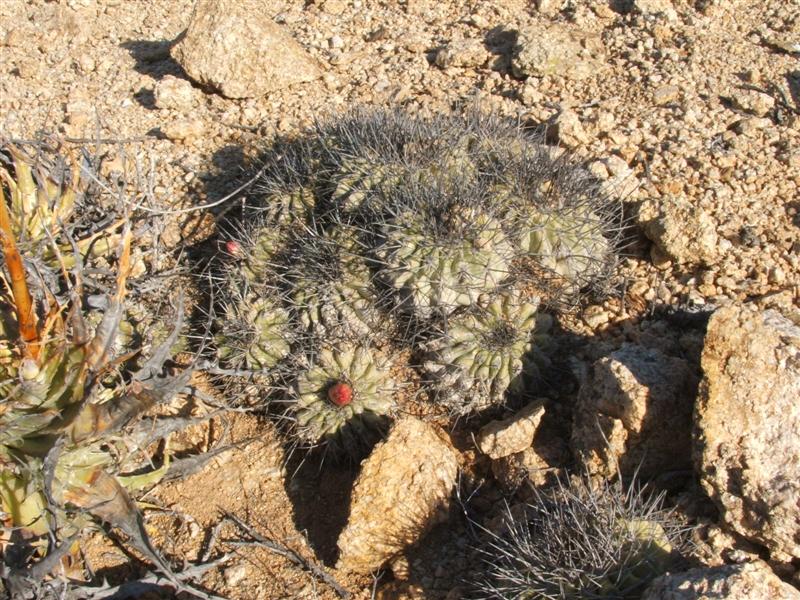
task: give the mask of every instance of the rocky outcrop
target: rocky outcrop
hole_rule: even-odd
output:
[[[575,80],[584,79],[596,75],[603,65],[597,58],[602,52],[602,45],[599,39],[591,34],[577,31],[573,28],[552,24],[546,27],[539,25],[519,31],[517,50],[512,62],[512,70],[515,77],[524,78],[529,76],[542,77],[553,75]]]
[[[338,541],[340,556],[337,567],[348,571],[367,574],[379,568],[421,537],[438,519],[446,511],[456,479],[458,464],[455,451],[445,437],[430,425],[409,416],[397,422],[384,443],[378,445],[364,462],[353,491],[348,522]]]
[[[711,568],[696,568],[688,571],[665,575],[655,580],[643,594],[642,600],[800,600],[800,593],[790,585],[780,580],[762,560],[750,563],[720,566]]]
[[[697,387],[697,378],[685,360],[665,355],[657,350],[626,344],[619,350],[597,361],[579,393],[572,433],[572,445],[578,461],[591,473],[610,477],[621,471],[623,475],[631,475],[638,469],[641,476],[647,478],[667,471],[691,468],[691,427],[692,409]]]
[[[212,88],[229,98],[257,97],[299,82],[310,81],[323,75],[320,64],[312,57],[264,12],[263,3],[253,0],[197,0],[189,26],[182,38],[172,50],[174,57],[193,80]]]
[[[773,560],[789,562],[800,558],[800,399],[800,327],[774,310],[761,311],[748,305],[722,307],[710,318],[702,358],[703,379],[696,409],[695,458],[703,487],[718,507],[725,523],[745,538],[768,547]]]

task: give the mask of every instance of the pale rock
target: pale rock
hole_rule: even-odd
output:
[[[675,101],[679,98],[680,90],[677,86],[671,85],[664,85],[656,89],[653,94],[653,100],[656,105],[664,105]]]
[[[671,22],[678,21],[678,14],[673,5],[672,0],[635,0],[635,6],[637,11],[646,16],[661,17]]]
[[[347,2],[343,0],[325,0],[321,6],[322,10],[327,13],[336,16],[338,16],[345,12],[347,8]]]
[[[386,440],[377,446],[363,463],[352,493],[349,519],[338,540],[340,555],[337,568],[356,573],[368,574],[402,553],[404,549],[415,542],[445,514],[455,485],[458,468],[457,455],[445,434],[426,423],[412,417],[405,417],[395,423]]]
[[[457,67],[464,68],[480,68],[490,60],[491,56],[484,43],[481,39],[464,39],[450,42],[444,47],[438,50],[435,57],[435,64],[441,68]]]
[[[254,0],[198,0],[193,10],[188,29],[172,50],[174,57],[193,80],[213,88],[228,98],[258,97],[296,83],[310,81],[323,75],[320,64],[312,57],[279,26],[270,19],[261,2]]]
[[[783,582],[772,572],[767,564],[760,560],[754,562],[705,568],[695,568],[687,571],[664,575],[654,580],[642,595],[642,600],[800,600],[800,592],[787,583]]]
[[[491,458],[496,459],[520,452],[531,446],[534,436],[544,414],[544,406],[542,402],[537,401],[528,405],[513,415],[503,420],[490,422],[481,429],[477,439],[477,445],[481,452]]]
[[[670,259],[679,264],[697,264],[709,266],[717,261],[719,239],[714,222],[709,214],[693,205],[689,200],[679,196],[672,196],[659,199],[649,199],[640,204],[638,220],[648,238]]]
[[[734,106],[757,117],[765,117],[775,108],[775,100],[769,95],[755,90],[741,89],[737,89],[731,96]]]
[[[224,578],[227,586],[234,588],[241,584],[249,575],[249,570],[248,565],[245,561],[236,565],[230,566],[224,570]]]
[[[589,138],[577,114],[573,110],[565,109],[558,113],[552,121],[548,135],[554,137],[560,143],[569,148],[575,148],[589,143]]]
[[[531,76],[536,77],[555,75],[574,80],[580,80],[596,75],[603,65],[598,59],[601,48],[594,40],[590,40],[591,35],[559,24],[552,23],[545,26],[540,25],[521,30],[518,36],[517,54],[512,61],[512,71],[515,77],[522,78]]]
[[[560,10],[562,5],[564,4],[563,0],[535,0],[535,5],[537,10],[541,13],[547,16],[553,16],[558,14]]]
[[[167,75],[155,85],[154,92],[155,106],[160,109],[171,109],[183,112],[188,112],[193,108],[196,102],[196,93],[190,82],[171,75]]]
[[[205,131],[205,125],[203,121],[199,119],[182,119],[170,123],[161,128],[162,132],[167,139],[174,141],[189,141],[201,137]]]
[[[691,465],[691,434],[692,412],[697,386],[697,378],[685,360],[668,356],[657,350],[626,344],[622,348],[595,362],[588,377],[579,390],[572,431],[572,446],[577,459],[590,473],[610,477],[621,471],[623,476],[630,476],[638,469],[641,476],[647,478],[672,470],[690,469]]]
[[[703,487],[719,509],[724,523],[738,534],[769,549],[772,561],[783,562],[800,559],[800,406],[800,326],[773,310],[761,311],[750,305],[730,305],[717,310],[709,321],[701,363],[704,374],[695,414],[695,462]]]

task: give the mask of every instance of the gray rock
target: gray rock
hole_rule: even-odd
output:
[[[530,404],[508,418],[501,421],[492,421],[481,429],[477,439],[477,445],[482,453],[494,459],[503,457],[523,451],[531,446],[538,426],[544,414],[544,406],[542,402],[538,401]]]
[[[725,523],[741,536],[770,548],[772,561],[787,562],[800,557],[800,401],[800,326],[772,310],[760,311],[749,305],[723,307],[711,315],[702,356],[703,379],[696,409],[695,459],[703,487],[718,507]]]
[[[263,4],[255,0],[197,0],[188,29],[172,51],[174,57],[194,80],[211,87],[230,98],[257,97],[299,82],[310,81],[323,75],[320,64],[265,14]]]
[[[712,265],[716,260],[719,252],[718,247],[719,239],[714,222],[709,215],[684,198],[676,196],[667,198],[646,200],[640,206],[638,220],[648,238],[652,240],[663,254],[680,264],[691,264]]]
[[[611,477],[620,471],[627,476],[639,469],[640,475],[645,478],[661,474],[665,471],[691,468],[691,427],[692,409],[697,387],[697,378],[685,360],[667,356],[657,350],[626,344],[621,349],[595,362],[590,375],[580,388],[572,433],[572,446],[577,458],[590,473]]]
[[[594,52],[586,47],[594,46],[586,41],[593,36],[558,24],[551,24],[546,27],[536,26],[519,31],[517,52],[512,61],[512,71],[515,77],[522,78],[530,76],[537,77],[556,75],[575,80],[585,79],[597,74],[603,64],[594,56],[599,53],[599,46],[595,43]]]
[[[790,585],[780,580],[762,560],[749,563],[721,566],[710,568],[697,568],[684,572],[665,575],[655,580],[643,594],[642,600],[800,600],[800,593]]]

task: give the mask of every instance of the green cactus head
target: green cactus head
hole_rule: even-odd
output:
[[[447,406],[456,414],[473,412],[504,401],[506,394],[520,392],[522,388],[524,371],[535,365],[531,356],[534,342],[533,333],[537,323],[538,299],[523,299],[521,295],[510,290],[505,290],[493,296],[484,295],[477,305],[466,311],[454,314],[446,320],[441,332],[422,345],[426,352],[423,364],[427,380],[438,402]]]
[[[369,345],[352,342],[335,346],[324,346],[314,356],[307,369],[299,374],[295,385],[296,401],[289,407],[297,425],[297,433],[301,442],[312,446],[324,444],[353,453],[359,452],[363,446],[385,428],[394,410],[398,385],[393,373],[393,363],[389,358]]]

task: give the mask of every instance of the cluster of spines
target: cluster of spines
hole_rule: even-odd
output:
[[[369,336],[379,348],[392,345],[426,355],[430,364],[450,360],[448,324],[461,322],[465,313],[479,326],[482,299],[497,297],[499,305],[551,303],[580,296],[583,289],[605,278],[614,259],[615,215],[607,196],[589,174],[557,151],[532,141],[514,125],[483,117],[417,119],[396,111],[359,111],[321,126],[295,142],[279,142],[263,167],[239,234],[226,241],[233,259],[241,265],[242,279],[280,289],[279,300],[291,316],[285,339],[286,353],[311,359],[325,347]],[[481,365],[465,368],[447,364],[427,370],[425,381],[434,398],[444,400],[446,383],[457,371],[460,389],[479,390],[474,402],[466,401],[456,411],[464,414],[502,401],[507,391],[518,385],[522,372],[536,371],[530,354],[535,332],[528,314],[523,319],[509,317],[507,342],[495,357],[478,357]],[[535,298],[546,290],[557,290],[556,297]],[[233,302],[250,302],[240,294]],[[505,350],[522,356],[505,357]]]
[[[590,598],[617,598],[622,600],[638,598],[650,582],[676,564],[687,545],[687,530],[672,511],[664,509],[664,496],[649,494],[634,481],[626,488],[622,482],[592,482],[586,477],[574,477],[567,483],[560,481],[552,489],[533,488],[533,502],[506,509],[501,532],[487,532],[480,552],[484,564],[473,581],[472,598],[522,600],[533,598],[566,600]]]

